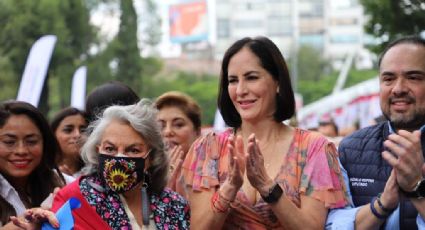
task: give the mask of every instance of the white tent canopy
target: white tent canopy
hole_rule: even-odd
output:
[[[374,116],[379,115],[380,111],[379,106],[377,95],[379,92],[379,80],[378,77],[362,82],[356,85],[340,91],[325,97],[315,102],[305,106],[297,111],[297,117],[299,122],[301,126],[311,126],[311,122],[305,121],[314,117],[317,121],[319,117],[325,114],[331,114],[338,109],[345,108],[358,98],[370,95],[374,95],[376,96],[373,101],[373,106],[368,104],[366,109],[371,109],[375,111],[366,111],[370,116]],[[355,110],[351,109],[347,109],[347,113],[356,113],[358,109]],[[311,128],[309,127],[303,127],[306,128]],[[359,116],[355,115],[359,118]]]

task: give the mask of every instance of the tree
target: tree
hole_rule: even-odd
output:
[[[2,101],[15,98],[15,96],[17,93],[17,87],[18,89],[17,83],[15,79],[16,75],[14,73],[12,69],[12,66],[7,56],[0,56],[0,68],[1,72],[0,77],[0,101]]]
[[[310,46],[304,45],[300,47],[298,54],[298,79],[301,81],[306,80],[315,81],[319,81],[322,77],[329,66],[329,64],[326,60],[322,58],[320,51]],[[287,62],[290,63],[292,62]]]
[[[117,79],[133,87],[133,89],[140,93],[142,84],[142,60],[140,55],[140,51],[138,46],[137,35],[137,16],[133,4],[133,0],[121,0],[120,7],[121,5],[121,15],[120,17],[121,21],[118,34],[114,42],[117,66]]]
[[[0,56],[7,57],[10,68],[13,72],[15,85],[18,85],[23,72],[27,56],[32,45],[37,39],[46,34],[54,34],[58,38],[49,69],[48,75],[50,78],[47,82],[48,84],[50,80],[61,79],[54,81],[59,85],[54,87],[60,93],[51,95],[60,99],[54,101],[60,104],[55,104],[54,107],[62,107],[69,104],[69,100],[71,80],[72,75],[77,66],[84,62],[85,57],[88,55],[88,48],[95,39],[95,32],[93,28],[89,23],[89,11],[85,4],[84,0],[65,0],[61,1],[51,0],[27,1],[1,0],[0,5],[0,43],[2,47],[0,51]],[[7,96],[15,99],[17,94]],[[45,100],[39,103],[47,103]]]
[[[141,23],[143,32],[141,36],[142,43],[146,45],[150,48],[152,48],[160,42],[162,34],[161,31],[161,19],[157,13],[157,6],[155,1],[153,0],[145,0],[145,9],[142,14],[140,18],[141,18],[143,23]]]
[[[425,30],[425,6],[422,0],[403,0],[399,1],[391,0],[359,0],[364,7],[366,15],[370,17],[365,26],[366,32],[383,41],[382,43],[370,48],[375,52],[380,53],[389,42],[401,36],[417,34]]]

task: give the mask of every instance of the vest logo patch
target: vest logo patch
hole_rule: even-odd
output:
[[[350,177],[350,182],[352,187],[366,187],[370,184],[372,184],[376,181],[374,179],[366,178],[358,178],[352,177],[351,179]]]

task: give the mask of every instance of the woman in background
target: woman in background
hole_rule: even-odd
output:
[[[57,143],[47,121],[44,117],[35,107],[28,103],[16,101],[8,101],[0,104],[0,226],[4,225],[4,229],[16,229],[13,223],[8,221],[11,219],[14,223],[28,223],[31,219],[24,221],[23,217],[25,210],[35,207],[40,207],[41,203],[53,192],[54,188],[63,186],[65,182],[57,166],[55,161],[58,148]],[[29,215],[37,209],[31,209]],[[19,216],[19,221],[18,218],[13,216]]]
[[[63,109],[56,114],[51,121],[51,128],[55,135],[57,140],[60,147],[60,152],[58,161],[58,165],[61,172],[76,178],[80,175],[80,171],[84,165],[84,164],[80,156],[80,150],[82,142],[81,138],[85,129],[87,128],[87,122],[86,117],[84,112],[76,108],[69,107],[64,109]]]
[[[127,85],[121,82],[117,81],[110,81],[98,86],[91,91],[88,95],[86,101],[85,109],[89,123],[96,120],[97,116],[101,115],[104,109],[110,106],[115,105],[129,105],[137,103],[140,99],[138,95]]]
[[[197,102],[190,96],[184,93],[176,91],[171,91],[163,94],[158,97],[155,102],[155,106],[159,110],[157,118],[161,126],[161,133],[169,153],[170,161],[170,169],[171,177],[168,186],[177,191],[176,184],[177,176],[180,170],[183,161],[192,144],[201,134],[201,109]]]

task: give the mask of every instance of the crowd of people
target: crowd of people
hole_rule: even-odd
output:
[[[414,35],[393,41],[379,57],[380,105],[384,118],[369,127],[361,129],[336,142],[338,128],[331,119],[320,121],[318,132],[291,126],[283,122],[295,115],[295,99],[286,62],[278,47],[267,37],[244,38],[233,43],[224,54],[221,69],[217,105],[228,128],[224,131],[201,134],[201,110],[195,99],[184,93],[175,91],[167,92],[152,100],[141,98],[128,85],[115,81],[98,86],[87,96],[85,112],[71,107],[59,111],[49,123],[37,108],[25,102],[11,100],[0,102],[0,229],[40,229],[43,222],[57,229],[61,224],[55,213],[71,199],[79,199],[81,206],[72,211],[74,229],[425,229],[425,192],[424,135],[420,134],[425,128],[425,40]]]

